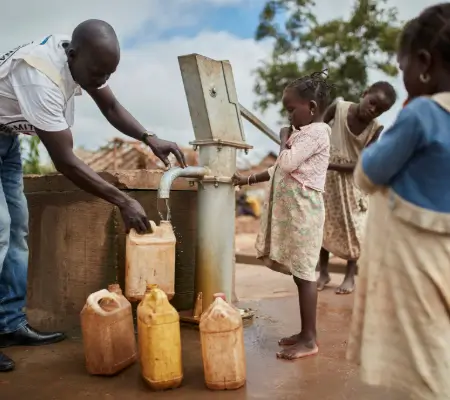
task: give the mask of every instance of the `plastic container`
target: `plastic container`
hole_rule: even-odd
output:
[[[238,389],[244,385],[246,381],[246,360],[244,343],[243,326],[242,318],[239,310],[226,302],[224,293],[214,294],[215,300],[203,314],[200,320],[200,331],[204,372],[206,386],[212,390]]]
[[[123,295],[119,285],[109,285],[108,290],[104,289],[90,295],[81,313],[81,325],[87,372],[93,375],[113,375],[133,364],[137,359],[137,352],[131,305]]]
[[[183,379],[180,326],[178,313],[170,303],[165,293],[155,285],[148,285],[146,294],[137,309],[138,321],[138,338],[141,368],[142,377],[152,389],[157,390],[173,389],[179,387]]]
[[[159,227],[153,221],[149,221],[153,232],[148,234],[140,235],[133,230],[131,230],[126,239],[126,264],[125,295],[131,301],[141,301],[145,293],[147,284],[155,284],[166,293],[169,300],[173,298],[175,285],[175,254],[176,238],[170,221],[162,221]]]

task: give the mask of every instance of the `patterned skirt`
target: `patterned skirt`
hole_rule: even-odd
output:
[[[266,266],[275,271],[295,276],[300,279],[311,281],[316,281],[315,271],[319,256],[322,243],[325,212],[322,192],[304,187],[289,174],[284,173],[280,168],[275,168],[271,181],[271,185],[267,201],[264,205],[260,229],[256,243],[257,257],[263,260]]]
[[[345,260],[357,260],[360,256],[361,247],[364,234],[368,207],[368,197],[355,185],[352,173],[344,173],[330,170],[327,174],[324,197],[326,214],[324,230],[323,246],[326,250],[339,257]],[[335,156],[330,158],[330,163],[346,163],[351,162]]]

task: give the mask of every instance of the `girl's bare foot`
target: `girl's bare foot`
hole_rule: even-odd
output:
[[[355,287],[355,280],[353,275],[351,276],[346,276],[343,281],[341,285],[336,289],[336,294],[350,294],[354,291]]]
[[[279,346],[291,346],[299,342],[301,333],[299,333],[288,337],[284,337],[278,341]]]
[[[357,261],[355,260],[350,260],[347,262],[347,266],[346,273],[344,279],[342,283],[336,290],[336,294],[349,294],[353,292],[355,288],[355,276],[357,269]]]
[[[318,347],[315,340],[307,340],[300,338],[300,340],[295,344],[291,346],[284,349],[277,353],[277,357],[282,359],[291,360],[308,357],[308,356],[312,356],[318,354]]]
[[[317,291],[321,291],[324,290],[325,286],[331,281],[330,275],[327,273],[323,273],[321,272],[319,277],[317,280]]]

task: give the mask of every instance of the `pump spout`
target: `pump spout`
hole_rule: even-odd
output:
[[[208,168],[199,166],[189,166],[185,168],[175,167],[170,169],[164,173],[161,179],[158,191],[158,199],[169,199],[170,195],[170,190],[173,182],[179,177],[193,178],[197,178],[201,179],[210,172],[209,171]]]

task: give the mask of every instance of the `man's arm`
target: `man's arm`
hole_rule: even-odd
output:
[[[121,208],[128,200],[122,191],[105,181],[88,166],[79,159],[73,152],[73,138],[70,129],[57,132],[47,132],[42,130],[36,129],[37,134],[47,150],[58,172],[64,175],[80,188]]]
[[[93,99],[106,119],[118,130],[124,134],[137,140],[142,141],[146,129],[122,106],[113,93],[109,86],[108,86],[89,92],[89,94]],[[144,141],[152,150],[155,155],[163,161],[166,166],[170,165],[167,158],[171,152],[173,153],[181,167],[186,167],[186,162],[183,154],[175,143],[160,139],[155,136],[149,136]]]
[[[104,116],[117,130],[126,135],[137,140],[141,141],[146,130],[119,102],[114,95],[108,84],[105,87],[89,92],[89,94],[93,99]]]
[[[131,198],[114,186],[104,180],[87,165],[78,158],[73,152],[73,138],[70,129],[66,129],[58,132],[49,132],[36,129],[37,134],[47,150],[57,170],[71,181],[77,186],[83,190],[107,201],[112,204],[117,205],[121,212],[127,233],[132,227],[139,233],[145,233],[150,227],[148,219],[145,212],[140,204],[135,200]]]
[[[149,227],[149,222],[142,207],[138,202],[105,181],[90,168],[74,155],[72,135],[64,116],[65,99],[61,91],[48,77],[25,63],[21,63],[15,67],[10,76],[10,80],[23,115],[26,120],[34,126],[37,134],[46,148],[57,170],[82,189],[109,202],[118,206],[121,212],[127,232],[133,227],[138,233],[144,233]]]

